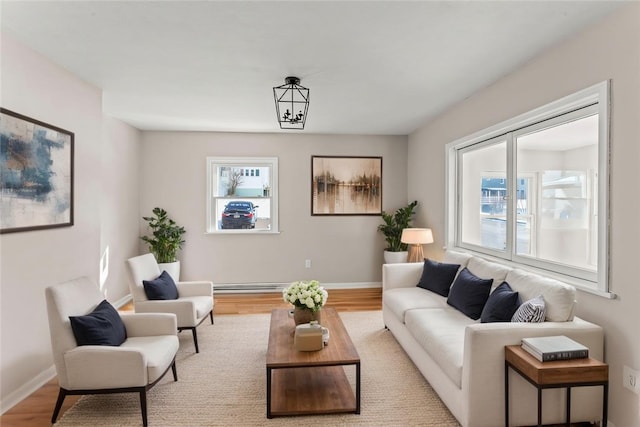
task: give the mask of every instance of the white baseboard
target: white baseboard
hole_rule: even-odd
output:
[[[56,376],[55,366],[51,365],[49,368],[42,372],[19,388],[8,395],[0,402],[0,414],[3,414],[17,404],[26,398]]]
[[[114,301],[112,305],[117,309],[121,308],[122,307],[128,303],[133,299],[131,294],[128,294],[116,301]]]

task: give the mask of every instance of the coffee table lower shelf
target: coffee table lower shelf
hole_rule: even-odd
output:
[[[280,368],[267,368],[267,417],[321,414],[350,413],[358,414],[360,410],[357,399],[345,373],[343,366],[318,366],[314,367]],[[359,371],[356,376],[359,381]],[[359,363],[355,368],[359,370]]]

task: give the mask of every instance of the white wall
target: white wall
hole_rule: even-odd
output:
[[[44,292],[45,286],[85,275],[98,282],[100,254],[106,245],[111,245],[112,271],[102,287],[110,301],[124,298],[128,293],[126,278],[120,268],[125,258],[137,252],[137,194],[138,132],[113,120],[103,120],[101,91],[53,64],[2,33],[1,44],[1,106],[75,133],[75,168],[74,223],[72,227],[0,235],[0,331],[0,384],[2,413],[53,376],[54,372],[51,352]]]
[[[306,279],[316,279],[326,283],[380,282],[384,238],[376,229],[381,222],[380,216],[311,216],[311,155],[383,156],[383,210],[394,210],[407,204],[406,190],[407,136],[357,136],[290,134],[254,134],[194,132],[144,132],[142,148],[140,213],[149,215],[155,206],[165,208],[171,217],[186,228],[186,243],[181,254],[183,280],[207,279],[217,283],[280,283]],[[267,235],[205,234],[206,156],[274,156],[279,158],[279,199],[280,233]],[[310,270],[304,267],[304,259],[312,260]],[[146,224],[141,220],[141,234],[146,234]],[[141,253],[148,249],[141,243]]]
[[[139,253],[139,174],[141,132],[134,128],[118,120],[104,116],[103,121],[103,143],[101,149],[101,163],[102,171],[101,192],[94,200],[100,204],[101,223],[100,236],[100,256],[103,261],[108,249],[107,276],[101,278],[103,291],[108,300],[116,302],[129,297],[128,275],[125,260]]]
[[[441,256],[444,239],[445,169],[445,144],[493,125],[607,79],[612,79],[611,132],[611,225],[610,242],[611,272],[610,289],[619,296],[613,301],[581,291],[578,295],[578,315],[605,327],[606,360],[610,367],[609,420],[618,427],[640,426],[640,397],[622,386],[622,371],[624,365],[640,370],[640,340],[638,336],[640,289],[637,278],[637,243],[640,239],[640,195],[638,190],[640,182],[640,79],[640,4],[636,3],[624,7],[605,20],[543,53],[519,69],[465,100],[409,136],[409,174],[408,197],[420,200],[426,208],[419,213],[418,225],[432,227],[436,243],[425,247],[426,256]]]

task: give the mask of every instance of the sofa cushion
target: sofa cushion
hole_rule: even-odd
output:
[[[91,313],[81,316],[69,316],[71,327],[78,346],[91,345],[120,346],[126,340],[127,336],[124,324],[118,312],[107,300],[103,300]]]
[[[409,310],[420,308],[439,308],[446,307],[446,298],[434,293],[418,287],[411,287],[407,288],[397,288],[384,291],[383,296],[383,303],[403,324],[405,320],[405,313]]]
[[[527,301],[526,301],[517,309],[512,318],[512,322],[519,322],[540,323],[545,321],[545,301],[542,295],[539,295]]]
[[[518,292],[513,291],[507,282],[503,282],[490,294],[481,314],[481,323],[500,322],[510,322],[514,314],[521,304],[521,300]]]
[[[172,277],[164,270],[157,279],[151,280],[143,280],[143,284],[146,296],[150,300],[165,300],[178,299],[179,296],[177,287]]]
[[[522,270],[514,269],[508,273],[506,280],[510,285],[514,291],[518,291],[522,300],[525,301],[533,298],[539,295],[542,295],[546,304],[546,320],[560,322],[573,320],[574,307],[576,296],[576,292],[575,287],[553,279],[526,272]]]
[[[471,257],[466,267],[476,276],[483,279],[493,279],[493,286],[496,287],[504,281],[507,275],[512,269],[500,264],[488,261],[478,257]]]
[[[425,259],[421,278],[417,286],[431,291],[446,297],[460,266],[459,264],[442,263],[428,259]]]
[[[447,301],[448,304],[457,309],[469,317],[474,320],[479,319],[490,292],[493,279],[483,279],[479,278],[470,272],[468,268],[464,268],[458,275],[450,289]]]
[[[444,254],[443,262],[453,264],[458,264],[462,267],[467,267],[468,262],[472,257],[472,255],[466,253],[447,250]]]
[[[455,309],[449,308],[416,309],[408,311],[405,317],[407,329],[419,344],[440,367],[445,374],[460,388],[461,384],[465,331],[465,327],[476,322]]]

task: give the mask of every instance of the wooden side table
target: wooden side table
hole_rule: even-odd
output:
[[[505,426],[509,427],[509,366],[538,389],[538,426],[542,426],[542,390],[549,388],[566,388],[567,392],[566,405],[566,425],[570,426],[571,398],[571,388],[583,386],[603,386],[603,406],[601,427],[607,427],[608,387],[608,365],[592,358],[588,358],[541,362],[517,345],[505,346]]]

